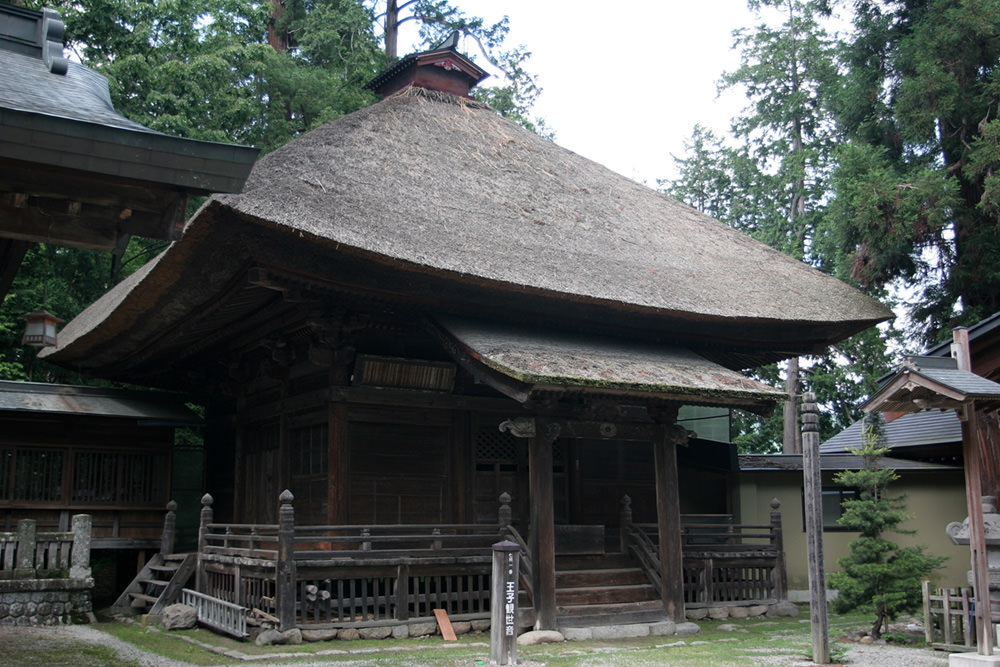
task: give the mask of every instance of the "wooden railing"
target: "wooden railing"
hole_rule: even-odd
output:
[[[728,523],[724,522],[698,523],[696,517],[682,517],[682,539],[684,603],[689,608],[729,604],[766,604],[788,599],[781,527],[780,501],[771,500],[770,524],[761,525]],[[630,501],[627,495],[622,501],[622,547],[636,558],[652,583],[659,589],[661,571],[656,538],[656,524],[637,524],[632,522]]]
[[[89,579],[91,575],[90,562],[91,521],[90,515],[80,514],[72,517],[72,530],[64,532],[37,532],[36,522],[32,519],[24,519],[18,522],[18,531],[0,533],[0,580],[23,579]]]
[[[286,490],[280,497],[279,524],[214,524],[211,497],[203,496],[196,587],[199,592],[277,618],[282,629],[310,624],[359,625],[433,617],[433,609],[445,609],[452,618],[488,618],[492,545],[508,536],[507,526],[478,524],[362,525],[295,526],[292,494]]]

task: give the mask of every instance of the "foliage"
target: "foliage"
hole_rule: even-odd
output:
[[[947,329],[957,324],[970,324],[1000,309],[1000,247],[997,168],[1000,163],[998,107],[1000,47],[1000,9],[995,0],[858,0],[855,4],[855,34],[839,48],[846,77],[835,104],[841,141],[829,233],[846,255],[849,274],[864,286],[880,286],[894,281],[919,295],[908,308],[915,332],[928,344],[936,342]]]
[[[900,614],[917,608],[922,604],[921,581],[947,559],[924,553],[923,547],[901,547],[885,537],[887,533],[913,533],[901,529],[900,525],[909,518],[905,513],[905,496],[889,496],[888,486],[899,477],[895,470],[881,466],[881,459],[890,450],[884,434],[884,419],[879,412],[865,417],[862,429],[862,445],[851,451],[863,460],[860,470],[840,472],[834,478],[837,483],[858,490],[858,497],[843,501],[843,513],[838,522],[841,526],[859,532],[859,537],[850,544],[850,554],[837,560],[842,571],[828,575],[829,586],[840,592],[834,604],[836,611],[871,610],[876,615],[870,634],[877,639],[888,627],[889,622]]]
[[[763,21],[758,26],[734,32],[734,45],[741,53],[740,67],[723,75],[722,88],[739,87],[746,91],[749,106],[733,121],[731,137],[721,139],[707,129],[696,125],[683,158],[674,157],[680,177],[670,182],[659,181],[665,192],[781,251],[829,273],[846,276],[844,253],[824,222],[831,190],[836,129],[833,111],[838,92],[836,45],[821,25],[829,4],[820,0],[756,0],[749,3]],[[857,405],[875,385],[875,379],[889,368],[886,338],[873,329],[841,342],[823,354],[805,358],[800,364],[811,388],[821,399],[820,437],[826,439],[861,417]],[[781,412],[766,420],[738,413],[734,420],[735,440],[743,453],[765,453],[779,450],[784,437]],[[754,371],[757,379],[779,385],[784,368],[775,365]]]

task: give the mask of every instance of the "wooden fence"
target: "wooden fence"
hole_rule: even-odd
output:
[[[787,584],[781,523],[780,501],[771,500],[770,524],[734,524],[716,519],[710,522],[698,523],[698,517],[682,517],[682,542],[684,603],[687,608],[727,605],[771,604],[787,598]],[[661,575],[655,524],[637,524],[632,522],[630,502],[627,495],[622,501],[622,546],[639,560],[651,583],[659,589]]]
[[[214,524],[211,497],[203,497],[196,588],[201,593],[277,618],[280,629],[311,625],[367,625],[433,616],[433,609],[445,609],[453,619],[489,618],[492,545],[505,537],[499,525],[459,524],[403,525],[295,526],[292,494],[286,490],[280,498],[279,524]]]
[[[90,564],[91,515],[79,514],[72,517],[72,530],[63,532],[38,532],[35,520],[26,518],[19,521],[17,532],[0,532],[0,580],[43,579],[89,579],[91,575]]]
[[[971,588],[946,588],[932,590],[929,580],[922,583],[925,637],[927,644],[937,648],[954,652],[975,650],[977,646],[976,635],[976,623],[974,613],[974,596]]]

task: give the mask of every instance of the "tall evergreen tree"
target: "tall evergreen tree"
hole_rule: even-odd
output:
[[[930,344],[952,325],[973,322],[1000,309],[1000,193],[997,169],[1000,164],[1000,68],[1000,4],[995,0],[856,0],[854,37],[842,48],[847,74],[838,102],[838,121],[844,141],[840,151],[831,233],[846,253],[845,267],[860,284],[877,287],[894,280],[916,294],[909,309],[916,331]]]

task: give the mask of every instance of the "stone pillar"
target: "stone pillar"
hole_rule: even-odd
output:
[[[167,511],[164,517],[164,524],[161,536],[160,554],[165,556],[173,553],[174,549],[176,533],[176,515],[177,503],[171,499],[166,506]]]
[[[204,564],[202,559],[208,543],[207,537],[209,532],[209,525],[213,523],[214,519],[214,513],[212,508],[213,498],[210,494],[206,493],[201,499],[202,507],[200,514],[200,519],[198,543],[198,559],[196,575],[196,590],[202,593],[206,593],[206,578]]]
[[[36,533],[37,529],[35,519],[23,519],[18,522],[17,533],[17,546],[15,566],[13,575],[15,579],[30,579],[35,577],[35,567]]]
[[[91,539],[92,535],[92,519],[90,515],[84,514],[76,514],[72,518],[73,543],[71,553],[71,565],[69,574],[71,579],[86,580],[91,579],[92,575],[90,564]]]

